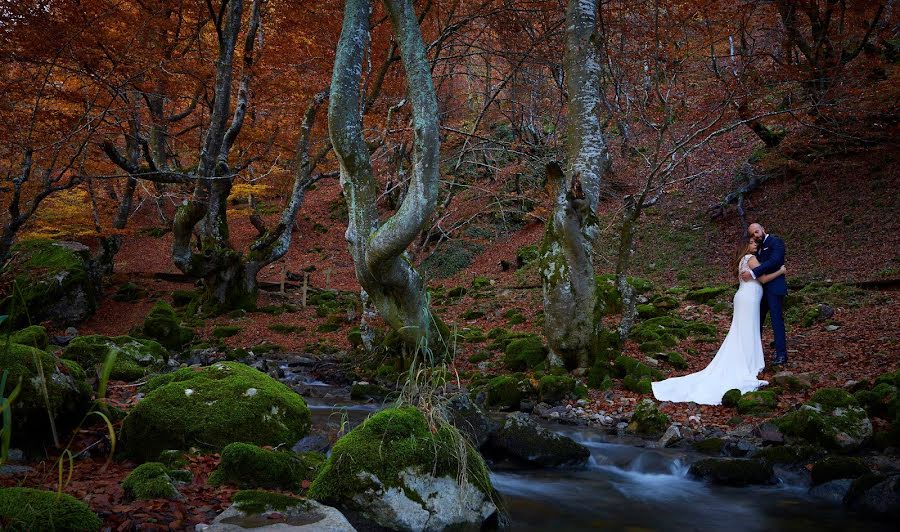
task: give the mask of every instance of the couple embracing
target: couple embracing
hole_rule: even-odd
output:
[[[719,405],[726,390],[739,389],[743,393],[755,390],[769,383],[756,378],[765,365],[760,331],[768,313],[770,317],[774,335],[775,355],[773,365],[783,365],[787,360],[786,342],[783,315],[783,302],[788,289],[784,275],[785,244],[778,236],[767,234],[761,224],[755,223],[748,227],[749,242],[739,250],[735,262],[736,273],[739,280],[739,288],[734,297],[734,311],[730,329],[716,355],[706,368],[696,373],[652,383],[653,394],[658,401],[693,402],[700,404]]]

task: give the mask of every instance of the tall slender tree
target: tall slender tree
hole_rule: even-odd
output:
[[[593,257],[593,247],[599,231],[597,216],[601,180],[610,161],[600,119],[601,99],[601,66],[594,40],[599,0],[570,0],[567,8],[565,46],[563,65],[568,95],[567,124],[565,143],[566,161],[562,167],[552,163],[548,169],[548,179],[552,187],[553,211],[547,222],[541,250],[541,271],[545,320],[545,332],[549,347],[551,364],[572,367],[588,367],[593,344],[596,340],[598,324],[594,318],[596,291]]]
[[[434,360],[447,340],[429,306],[424,281],[406,256],[406,250],[427,223],[435,208],[439,175],[439,131],[437,102],[418,22],[410,0],[386,0],[385,4],[399,45],[401,59],[406,73],[408,94],[412,109],[413,151],[412,170],[406,195],[395,213],[382,222],[376,204],[380,189],[374,175],[368,146],[363,135],[361,77],[365,52],[369,37],[370,2],[366,0],[347,0],[345,7],[344,20],[333,72],[328,118],[330,137],[340,165],[341,181],[348,207],[349,219],[346,235],[359,283],[382,317],[403,339],[406,347],[424,354],[426,359]]]

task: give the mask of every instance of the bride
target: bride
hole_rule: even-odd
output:
[[[762,348],[760,326],[760,304],[763,293],[762,285],[785,273],[783,265],[780,270],[771,274],[760,276],[755,280],[741,282],[733,300],[734,307],[732,323],[728,333],[716,355],[706,368],[696,373],[652,383],[653,396],[659,401],[684,402],[694,402],[699,404],[718,405],[726,391],[737,388],[743,393],[754,390],[769,383],[755,378],[765,365]],[[756,268],[760,264],[755,255],[758,245],[753,239],[739,250],[737,264],[738,275],[745,270]]]

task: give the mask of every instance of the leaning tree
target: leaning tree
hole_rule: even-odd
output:
[[[374,173],[368,145],[363,135],[361,78],[366,47],[369,39],[369,19],[371,8],[369,0],[347,0],[345,7],[344,19],[334,65],[328,114],[329,134],[340,165],[341,182],[348,207],[349,218],[346,236],[354,263],[356,276],[366,295],[391,328],[399,333],[407,350],[419,353],[428,361],[435,360],[434,354],[445,351],[446,331],[430,310],[424,281],[406,255],[406,250],[427,223],[435,208],[439,177],[439,138],[438,107],[418,21],[410,0],[385,0],[406,74],[408,96],[411,104],[413,141],[413,164],[407,192],[396,212],[384,221],[380,219],[376,203],[380,192]]]
[[[553,211],[547,222],[541,249],[541,269],[546,336],[552,365],[584,368],[589,365],[592,347],[597,338],[597,325],[594,315],[596,289],[593,259],[593,247],[599,231],[597,213],[601,179],[610,161],[599,115],[601,107],[601,66],[594,40],[599,0],[570,0],[567,8],[565,46],[563,62],[568,100],[565,148],[566,161],[563,166],[552,164],[548,167],[548,180],[552,188]]]

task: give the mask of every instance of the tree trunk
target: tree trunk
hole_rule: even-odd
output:
[[[382,224],[379,219],[376,204],[380,189],[374,177],[368,149],[362,133],[360,81],[363,57],[369,38],[369,0],[347,0],[341,36],[338,45],[333,73],[328,117],[330,137],[340,165],[341,182],[348,205],[349,219],[346,235],[358,280],[384,320],[401,336],[408,351],[415,352],[427,362],[432,362],[442,355],[448,340],[446,331],[430,311],[423,279],[408,260],[406,250],[431,216],[436,205],[439,171],[438,109],[430,72],[417,20],[410,0],[385,0],[399,45],[401,58],[406,72],[409,97],[411,102],[414,143],[412,171],[408,190],[397,212]]]
[[[564,66],[569,97],[566,142],[567,160],[565,170],[554,164],[548,165],[548,178],[553,188],[553,214],[547,222],[542,245],[541,266],[545,320],[545,334],[549,345],[551,365],[586,368],[589,364],[599,324],[595,323],[596,288],[593,261],[593,245],[599,230],[596,211],[599,200],[600,181],[609,163],[607,149],[599,118],[601,82],[601,69],[593,41],[599,0],[570,0],[567,12]]]

